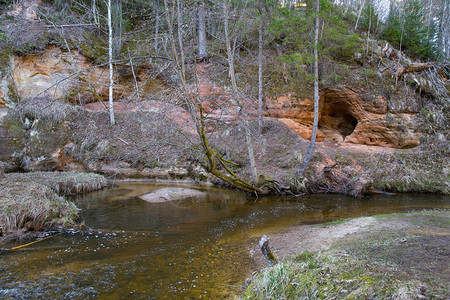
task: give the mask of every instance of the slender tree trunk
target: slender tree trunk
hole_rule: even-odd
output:
[[[180,82],[180,89],[184,96],[187,109],[194,123],[201,142],[202,150],[206,158],[207,162],[203,167],[213,175],[227,183],[241,190],[251,193],[265,194],[269,190],[263,190],[239,178],[227,165],[228,162],[218,153],[210,147],[206,134],[204,121],[205,119],[201,102],[197,94],[194,102],[192,98],[192,92],[187,83],[184,75],[181,70],[180,62],[176,48],[174,39],[173,22],[169,14],[168,4],[168,0],[164,0],[164,6],[167,12],[166,16],[169,32],[169,40],[173,57],[173,63],[179,76]],[[224,171],[225,172],[218,171],[218,163]],[[179,50],[183,53],[183,47]]]
[[[113,57],[117,57],[120,54],[122,47],[122,0],[113,0],[112,5],[111,12],[112,10],[112,17],[113,37]]]
[[[362,11],[363,8],[365,3],[365,0],[363,0],[360,8],[359,11],[356,22],[355,27],[355,29],[356,31],[359,21]]]
[[[448,57],[449,49],[448,50],[448,46],[446,43],[448,31],[448,8],[449,10],[448,3],[447,5],[448,0],[444,0],[442,1],[441,14],[439,24],[438,46],[439,50],[441,50],[445,57]],[[448,55],[446,56],[444,55],[446,54]]]
[[[113,59],[113,30],[112,23],[111,4],[111,0],[108,0],[108,19],[109,39],[108,43],[109,57],[109,73],[110,77],[109,88],[109,104],[110,122],[113,126],[115,123],[114,109],[113,102],[113,90],[114,80]]]
[[[137,98],[139,103],[140,109],[141,107],[141,101],[139,87],[136,75],[134,69],[132,58],[128,47],[128,52],[129,60],[133,77],[135,85],[136,93]]]
[[[369,6],[369,22],[367,34],[366,47],[366,55],[368,55],[369,51],[369,41],[371,26],[372,17],[371,12],[372,11]]]
[[[314,49],[314,114],[313,129],[310,143],[302,165],[296,173],[295,176],[298,179],[302,178],[303,174],[306,169],[308,165],[313,152],[317,135],[318,127],[319,103],[319,97],[318,74],[318,49],[319,27],[319,0],[316,0],[316,11],[315,26]]]
[[[156,53],[158,50],[159,29],[159,14],[160,10],[159,5],[159,0],[154,0],[154,8],[156,21],[155,22],[155,30],[154,49]]]
[[[206,40],[206,25],[204,1],[201,1],[198,12],[198,40],[199,38],[198,53],[199,59],[201,60],[205,59],[208,55],[207,53]]]
[[[244,125],[245,136],[249,157],[253,184],[256,185],[257,183],[257,173],[255,160],[254,155],[253,145],[251,133],[250,126],[247,113],[245,107],[244,103],[242,103],[240,99],[241,97],[237,86],[234,68],[234,62],[233,51],[231,47],[231,43],[230,39],[228,21],[229,15],[228,0],[224,0],[223,4],[224,14],[224,25],[227,53],[229,68],[229,75],[231,80],[232,86],[233,91],[238,100],[238,104],[241,109]]]
[[[97,10],[96,0],[92,0],[92,6],[93,20],[96,25],[99,25],[99,18]]]
[[[178,39],[180,50],[183,50],[183,34],[182,30],[183,24],[183,11],[182,2],[181,0],[177,0],[177,6],[178,26],[178,30],[177,31],[178,35]],[[185,75],[185,62],[184,51],[181,51],[180,55],[181,61],[181,66],[183,75]]]
[[[259,26],[258,55],[258,131],[260,135],[262,131],[262,117],[263,95],[263,36],[262,19],[260,19]]]

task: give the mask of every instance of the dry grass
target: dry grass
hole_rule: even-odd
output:
[[[28,99],[20,101],[14,109],[12,115],[25,121],[25,118],[27,118],[31,121],[38,119],[52,124],[73,119],[80,111],[80,109],[68,103],[44,97],[40,97],[32,99]]]
[[[78,208],[71,202],[65,199],[62,195],[67,195],[91,191],[101,189],[107,185],[106,179],[100,175],[74,172],[65,173],[47,172],[36,172],[32,173],[20,173],[6,174],[6,178],[0,180],[0,224],[1,234],[5,235],[20,231],[37,231],[49,229],[57,227],[65,227],[73,225],[78,216]]]
[[[74,172],[41,172],[19,173],[12,173],[7,175],[7,178],[12,180],[21,181],[34,182],[43,184],[49,187],[60,196],[65,196],[89,192],[101,189],[107,186],[107,181],[104,176],[92,173],[85,173],[73,171]]]

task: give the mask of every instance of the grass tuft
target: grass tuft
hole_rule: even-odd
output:
[[[49,229],[57,227],[67,227],[73,225],[78,216],[78,208],[71,202],[64,198],[65,195],[87,192],[97,190],[106,186],[107,182],[104,177],[99,175],[75,172],[62,173],[52,172],[34,172],[32,173],[16,173],[6,174],[6,178],[0,179],[0,235],[6,235],[21,231],[37,231]]]
[[[420,284],[413,281],[404,281],[390,277],[386,277],[385,273],[377,271],[377,266],[371,266],[361,263],[358,259],[343,256],[325,255],[318,253],[311,254],[306,252],[261,272],[246,289],[243,299],[412,299],[420,295]]]
[[[36,119],[39,119],[52,124],[58,123],[72,119],[78,114],[79,108],[75,107],[68,103],[63,102],[59,100],[52,99],[45,97],[37,97],[39,98],[28,99],[20,101],[14,109],[13,112],[13,116],[17,117],[23,120],[27,118],[32,121]]]

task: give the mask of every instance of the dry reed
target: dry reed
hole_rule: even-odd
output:
[[[78,216],[78,208],[73,204],[62,196],[86,192],[101,189],[107,185],[106,179],[102,176],[94,174],[75,172],[60,173],[56,172],[33,172],[31,173],[20,173],[6,174],[6,178],[0,180],[0,224],[1,236],[19,231],[25,231],[32,230],[36,231],[59,227],[65,227],[73,225]]]

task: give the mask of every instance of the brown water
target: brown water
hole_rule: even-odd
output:
[[[210,299],[231,298],[240,293],[243,282],[257,267],[253,256],[261,255],[257,248],[257,240],[263,234],[269,235],[285,230],[291,225],[316,223],[351,217],[434,208],[450,208],[449,197],[421,195],[406,195],[364,198],[360,199],[338,195],[315,195],[299,197],[267,197],[258,199],[248,198],[243,193],[219,188],[203,188],[207,193],[206,199],[190,199],[168,203],[152,204],[139,200],[136,196],[164,186],[160,185],[137,183],[123,183],[117,188],[88,194],[74,198],[81,210],[81,218],[87,225],[95,229],[94,233],[65,233],[18,250],[0,255],[0,297],[4,299],[28,299],[33,298],[56,299],[83,299],[88,298],[111,299],[127,298],[140,299],[192,299],[205,298]]]

